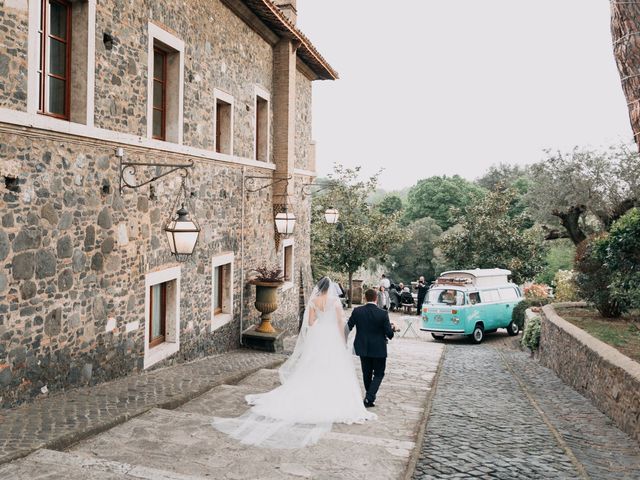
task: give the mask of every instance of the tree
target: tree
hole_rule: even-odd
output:
[[[389,215],[399,212],[403,209],[403,203],[401,198],[396,195],[391,194],[384,197],[381,202],[377,206],[378,210],[384,214]]]
[[[487,172],[477,179],[475,183],[479,186],[488,190],[497,190],[506,187],[513,187],[521,193],[526,193],[519,190],[524,186],[522,180],[527,178],[528,172],[528,167],[524,167],[517,165],[512,165],[501,163],[496,165],[492,165]]]
[[[572,270],[576,252],[576,248],[570,240],[566,239],[560,239],[551,243],[545,256],[545,266],[542,272],[536,278],[536,282],[550,285],[553,283],[557,272],[561,270]]]
[[[490,192],[480,201],[454,213],[454,219],[459,225],[444,234],[439,244],[440,248],[452,267],[468,269],[479,268],[505,268],[511,270],[514,281],[520,283],[532,279],[542,270],[544,263],[544,250],[542,240],[534,229],[525,230],[526,220],[522,217],[510,217],[509,212],[510,206],[516,194],[512,189],[498,192]]]
[[[432,218],[422,218],[412,223],[406,227],[406,236],[404,240],[394,245],[390,250],[388,263],[390,276],[396,280],[406,283],[417,279],[420,275],[424,275],[427,281],[435,279],[436,274],[435,267],[433,263],[434,251],[437,242],[442,234],[442,230]]]
[[[409,190],[405,212],[405,219],[407,223],[426,217],[433,218],[444,231],[454,225],[450,212],[451,207],[463,208],[482,197],[485,190],[459,176],[455,175],[451,177],[443,176],[435,176],[421,180]]]
[[[358,179],[360,168],[350,169],[336,165],[333,174],[329,175],[332,185],[325,193],[314,198],[313,202],[311,244],[312,260],[316,274],[329,270],[348,274],[349,307],[351,304],[351,293],[353,274],[370,258],[375,257],[380,261],[384,261],[392,245],[402,240],[402,234],[397,221],[397,214],[385,215],[365,201],[369,194],[375,190],[379,173],[364,181]],[[337,224],[327,224],[324,219],[324,211],[328,208],[336,208],[339,212],[339,220]]]
[[[527,197],[528,209],[537,220],[545,225],[546,239],[569,238],[576,246],[590,235],[607,229],[627,211],[639,202],[640,196],[640,178],[637,173],[640,168],[640,155],[631,152],[622,145],[603,152],[576,148],[568,154],[560,152],[550,155],[545,161],[532,165],[531,170],[531,181]]]

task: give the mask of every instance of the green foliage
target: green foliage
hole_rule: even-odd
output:
[[[528,299],[524,299],[517,304],[514,308],[512,312],[512,321],[517,324],[520,329],[522,329],[524,325],[525,315],[525,311],[530,308],[535,307],[541,307],[549,303],[549,298],[530,298]]]
[[[509,212],[511,203],[516,194],[512,189],[499,192],[489,192],[480,200],[468,206],[462,211],[454,211],[454,219],[459,225],[444,234],[439,243],[440,248],[452,267],[465,269],[480,268],[505,268],[511,270],[515,283],[522,283],[526,280],[534,278],[543,268],[544,249],[539,233],[534,229],[525,230],[526,220],[522,216],[510,217]]]
[[[528,210],[537,222],[549,225],[550,238],[569,237],[576,245],[590,235],[608,229],[613,222],[633,206],[633,200],[640,197],[640,157],[636,151],[631,151],[624,146],[618,146],[605,151],[599,151],[576,148],[569,153],[557,152],[547,152],[548,158],[544,161],[532,165],[530,171],[531,180],[527,196]]]
[[[554,302],[569,302],[578,301],[579,297],[575,280],[575,274],[573,271],[565,270],[558,270],[555,275],[553,282],[555,286],[554,297]]]
[[[382,200],[377,206],[378,210],[384,214],[391,215],[400,212],[403,208],[403,204],[402,200],[399,196],[391,194],[386,196]]]
[[[528,171],[528,167],[524,167],[519,165],[512,165],[502,163],[490,166],[489,170],[476,180],[476,184],[483,188],[492,191],[501,190],[505,188],[515,188],[520,194],[524,194],[528,189],[528,183],[527,179]]]
[[[351,275],[355,272],[370,258],[374,257],[380,261],[384,261],[392,245],[402,240],[402,233],[397,222],[397,214],[386,215],[370,205],[366,200],[371,192],[375,190],[379,173],[365,180],[358,179],[360,168],[350,169],[335,165],[333,174],[328,176],[333,186],[324,193],[314,198],[312,208],[311,249],[313,270],[316,277],[330,270]],[[339,209],[339,221],[337,225],[327,224],[324,219],[324,210],[331,207]]]
[[[607,238],[598,243],[597,256],[606,266],[608,270],[612,272],[611,281],[611,287],[613,295],[632,308],[640,308],[640,209],[634,208],[629,211],[617,221],[613,225]]]
[[[456,224],[450,212],[451,207],[463,208],[477,201],[484,193],[484,189],[456,175],[451,177],[443,176],[435,176],[421,180],[409,190],[404,219],[407,224],[421,218],[429,217],[434,219],[443,231]]]
[[[537,350],[539,348],[541,329],[541,320],[539,316],[535,316],[528,321],[523,333],[521,341],[521,345],[526,348],[529,348],[532,352]]]
[[[433,264],[434,248],[442,233],[441,229],[432,218],[423,218],[412,223],[405,228],[406,238],[392,247],[388,258],[389,275],[396,283],[401,281],[406,284],[419,278],[423,274],[428,282],[434,279],[437,273]]]
[[[560,239],[550,243],[545,259],[545,266],[541,273],[536,278],[536,282],[552,285],[556,274],[560,270],[572,270],[575,256],[575,247],[572,242],[567,239]]]
[[[604,261],[602,257],[602,252],[606,251],[608,236],[605,232],[591,237],[581,243],[577,248],[575,266],[577,273],[575,279],[579,294],[584,299],[592,303],[604,318],[619,318],[628,308],[628,304],[624,297],[618,296],[612,286],[615,274]]]

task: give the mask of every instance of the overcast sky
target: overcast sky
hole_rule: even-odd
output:
[[[342,77],[336,82],[322,81],[314,82],[313,133],[317,145],[317,170],[324,176],[336,161],[349,166],[361,165],[373,173],[382,166],[381,188],[397,189],[415,184],[417,180],[431,175],[458,174],[473,180],[494,163],[531,163],[543,158],[543,148],[569,149],[576,145],[602,146],[630,140],[632,135],[611,47],[609,2],[605,0],[335,0],[298,0],[298,24]]]

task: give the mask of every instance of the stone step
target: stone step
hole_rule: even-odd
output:
[[[42,449],[24,458],[0,467],[0,478],[15,480],[58,480],[62,478],[66,480],[205,480],[205,477],[181,474],[160,469],[140,466],[102,459],[82,454],[62,452],[46,449]]]
[[[155,409],[95,437],[72,449],[72,453],[149,468],[163,468],[174,473],[220,479],[234,479],[257,478],[268,480],[310,478],[365,478],[368,472],[375,467],[376,472],[383,472],[378,478],[399,478],[403,471],[410,448],[409,443],[391,439],[377,438],[333,432],[314,446],[295,450],[275,450],[245,446],[212,428],[210,416],[182,411]],[[336,448],[336,442],[344,443],[344,447]],[[385,458],[384,464],[380,466],[379,458]]]

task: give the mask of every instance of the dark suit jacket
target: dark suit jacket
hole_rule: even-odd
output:
[[[354,309],[348,322],[349,331],[356,326],[356,334],[354,345],[356,355],[363,357],[367,357],[382,358],[387,357],[387,339],[393,338],[394,334],[387,311],[379,308],[373,304],[367,304]]]

